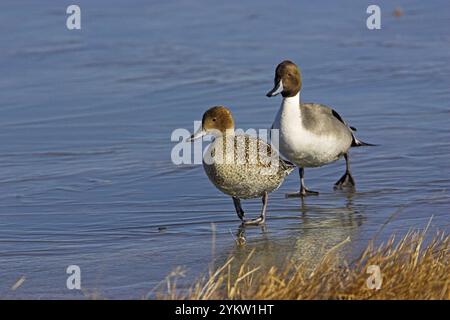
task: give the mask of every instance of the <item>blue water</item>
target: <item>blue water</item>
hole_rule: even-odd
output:
[[[82,30],[68,31],[66,23],[68,1],[4,1],[0,3],[0,279],[0,298],[140,298],[154,295],[158,284],[179,265],[186,271],[180,283],[186,285],[208,269],[212,260],[220,262],[230,254],[243,256],[252,249],[265,266],[288,258],[311,259],[320,257],[321,252],[351,237],[346,250],[355,255],[377,234],[380,242],[394,233],[400,235],[412,228],[424,228],[432,216],[431,229],[449,231],[450,213],[450,89],[450,6],[448,1],[378,1],[382,11],[382,30],[369,31],[366,27],[366,1],[94,1],[76,1],[82,12]],[[344,160],[322,168],[306,170],[306,183],[321,195],[304,200],[283,198],[286,192],[298,190],[298,173],[290,175],[283,186],[269,197],[267,228],[246,228],[246,246],[235,245],[239,224],[231,199],[212,187],[200,166],[175,166],[171,161],[171,132],[178,127],[193,131],[193,124],[209,106],[221,104],[231,108],[238,128],[270,128],[281,99],[264,97],[273,84],[273,68],[283,59],[291,59],[300,66],[303,76],[302,99],[330,105],[357,129],[361,139],[381,146],[352,150],[352,170],[357,183],[357,193],[333,192],[332,185],[344,172]],[[66,266],[74,264],[81,267],[83,291],[66,289]],[[251,217],[258,213],[261,200],[243,201],[244,208]],[[10,288],[22,276],[25,280],[15,292]],[[399,6],[403,13],[399,18],[391,14]]]

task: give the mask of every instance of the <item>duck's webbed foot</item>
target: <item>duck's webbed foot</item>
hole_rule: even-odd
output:
[[[286,198],[297,197],[302,197],[314,195],[315,196],[319,195],[319,192],[310,190],[306,188],[304,188],[299,191],[300,192],[286,193]]]
[[[335,191],[336,189],[349,188],[355,188],[355,182],[351,174],[350,169],[350,165],[349,156],[347,152],[345,155],[344,153],[344,157],[346,161],[346,170],[344,175],[335,183],[334,187]]]
[[[259,218],[249,220],[245,220],[241,223],[246,226],[259,225],[265,223],[265,217],[260,216]]]
[[[269,193],[265,192],[262,198],[262,202],[263,204],[260,215],[258,218],[249,220],[243,220],[242,224],[246,226],[259,225],[260,225],[265,223],[266,211],[268,200],[268,194]]]
[[[299,192],[301,196],[318,195],[319,195],[319,192],[310,190],[305,187],[301,189],[300,192]]]
[[[351,171],[347,171],[336,183],[335,182],[334,189],[340,189],[350,187],[350,188],[354,188],[355,186],[355,182],[350,172]]]
[[[299,168],[300,182],[300,191],[298,192],[292,193],[288,193],[286,194],[286,198],[295,197],[303,197],[313,195],[317,195],[320,193],[318,192],[307,189],[304,183],[304,168]]]

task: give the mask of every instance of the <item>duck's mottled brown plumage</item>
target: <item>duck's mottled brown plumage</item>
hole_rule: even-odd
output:
[[[264,192],[271,192],[277,189],[281,184],[286,176],[293,170],[294,166],[279,158],[278,153],[269,144],[258,138],[247,135],[229,135],[218,137],[209,147],[204,158],[203,165],[206,173],[211,182],[221,191],[231,196],[246,199],[259,197],[263,196]]]

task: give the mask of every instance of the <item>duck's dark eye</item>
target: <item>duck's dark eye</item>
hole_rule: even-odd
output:
[[[213,118],[212,121],[215,122],[216,122],[216,118]]]

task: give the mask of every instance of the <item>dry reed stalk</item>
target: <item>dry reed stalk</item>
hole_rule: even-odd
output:
[[[424,247],[427,228],[422,232],[409,232],[396,243],[394,235],[384,244],[375,247],[372,240],[356,261],[349,263],[335,257],[335,249],[349,241],[345,240],[327,253],[311,272],[306,263],[290,262],[280,271],[274,266],[263,269],[252,260],[253,250],[239,266],[233,257],[229,258],[223,266],[210,273],[209,278],[201,278],[186,292],[177,289],[172,281],[167,293],[160,294],[158,298],[180,299],[311,299],[450,299],[449,285],[450,275],[448,262],[449,236],[440,232]],[[379,266],[382,277],[382,284],[379,290],[369,289],[367,283],[368,275],[367,268],[371,265]],[[237,269],[234,274],[231,269]]]

